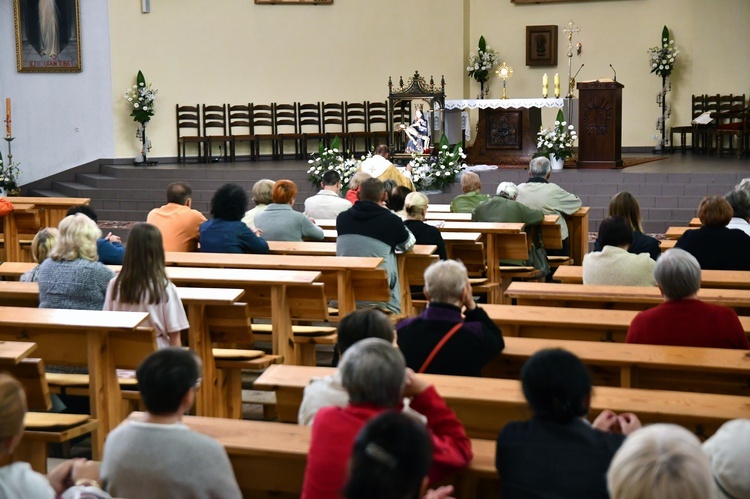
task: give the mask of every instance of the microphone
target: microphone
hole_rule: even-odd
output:
[[[581,64],[581,65],[579,69],[575,74],[573,77],[574,80],[580,72],[581,70],[584,66],[584,64]]]
[[[617,80],[616,76],[616,72],[613,66],[611,65],[613,64],[609,64],[609,66],[612,70],[614,74],[614,81],[616,82]]]

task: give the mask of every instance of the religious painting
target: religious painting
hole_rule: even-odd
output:
[[[79,0],[14,0],[14,16],[16,40],[17,68],[19,72],[81,72],[80,21]]]
[[[334,0],[255,0],[255,4],[332,4]]]
[[[513,110],[496,109],[487,111],[486,139],[485,142],[487,149],[495,149],[518,150],[522,149],[523,125],[522,119],[523,111]]]
[[[557,66],[557,49],[558,25],[547,25],[545,26],[526,26],[526,66]]]

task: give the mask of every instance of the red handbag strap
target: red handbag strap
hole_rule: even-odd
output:
[[[434,348],[428,356],[420,368],[417,372],[420,373],[424,373],[437,354],[442,348],[445,344],[464,324],[460,322],[450,329],[446,334]]]

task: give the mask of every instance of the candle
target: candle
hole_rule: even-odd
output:
[[[560,82],[559,73],[556,73],[554,77],[554,90],[555,96],[557,99],[560,95]]]
[[[11,137],[11,100],[10,98],[6,98],[6,131],[7,137]]]
[[[542,94],[544,98],[546,98],[548,94],[548,77],[547,73],[544,73],[543,78],[543,85]]]

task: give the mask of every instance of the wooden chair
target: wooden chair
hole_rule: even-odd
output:
[[[345,132],[346,141],[345,149],[349,151],[353,154],[357,152],[366,152],[368,140],[370,136],[369,125],[367,118],[367,102],[345,102]],[[362,148],[358,149],[358,142],[360,139],[362,143]]]
[[[713,123],[715,126],[709,132],[711,149],[709,149],[709,154],[715,151],[721,157],[723,154],[724,144],[721,135],[720,130],[731,130],[734,123],[740,122],[741,113],[744,108],[744,102],[745,98],[744,94],[740,96],[730,95],[719,95],[718,110],[714,115],[715,119]],[[729,149],[733,150],[732,136],[730,135]]]
[[[670,137],[671,151],[674,152],[674,134],[680,134],[680,147],[682,154],[686,154],[686,136],[691,134],[692,148],[695,149],[695,142],[696,138],[693,133],[695,129],[695,125],[691,124],[689,125],[673,127],[670,130]],[[705,112],[705,95],[697,95],[693,94],[691,100],[691,120],[693,120]]]
[[[298,109],[299,131],[303,134],[302,151],[304,156],[309,155],[308,144],[309,141],[317,141],[314,152],[318,150],[317,144],[324,139],[325,135],[323,132],[321,102],[314,103],[298,104]]]
[[[303,135],[299,130],[297,103],[292,104],[274,104],[274,130],[277,137],[277,152],[281,159],[284,160],[284,149],[285,141],[291,140],[294,144],[294,158],[303,159]]]
[[[198,162],[206,160],[208,139],[202,133],[199,107],[198,103],[194,106],[181,106],[177,103],[176,107],[177,133],[178,162],[186,162],[186,146],[194,143],[197,147],[197,156]],[[190,133],[185,136],[184,133]]]
[[[388,126],[388,108],[387,101],[379,102],[367,101],[367,110],[369,135],[367,145],[367,151],[371,150],[381,144],[388,142],[389,129]]]
[[[228,116],[229,120],[228,127],[229,134],[231,138],[230,147],[230,161],[236,161],[236,144],[239,142],[250,142],[250,160],[255,159],[255,137],[252,131],[252,118],[249,104],[243,105],[230,105],[228,108]]]
[[[343,102],[338,102],[334,103],[323,103],[322,108],[322,118],[325,147],[330,147],[334,138],[338,136],[341,140],[345,141],[345,115]]]
[[[227,127],[227,104],[217,105],[204,105],[202,107],[203,132],[207,140],[207,157],[210,162],[214,159],[212,152],[214,143],[219,143],[220,154],[224,161],[228,161],[230,156],[229,151],[231,149],[232,137],[228,132]]]
[[[277,154],[276,147],[278,138],[275,132],[274,123],[274,112],[273,105],[250,104],[252,119],[252,127],[251,132],[255,138],[255,151],[254,155],[256,159],[260,159],[260,145],[262,141],[269,141],[271,144],[271,157],[275,158]]]
[[[716,130],[716,144],[719,156],[723,156],[724,148],[724,137],[729,137],[729,142],[730,150],[736,150],[736,156],[741,159],[746,149],[746,142],[750,134],[750,108],[744,107],[744,94],[741,96],[734,96],[732,108],[725,115],[727,122],[718,124]],[[737,140],[736,147],[733,145],[735,137]]]

